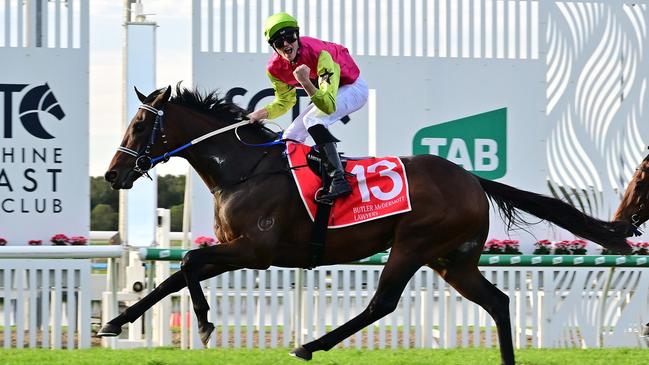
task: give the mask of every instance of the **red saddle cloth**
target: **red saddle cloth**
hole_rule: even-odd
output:
[[[397,157],[375,157],[359,160],[347,160],[346,171],[354,175],[347,178],[354,191],[348,196],[336,199],[332,208],[328,224],[328,228],[339,228],[410,211],[411,207],[409,195],[408,183],[403,162]],[[304,204],[312,221],[316,215],[317,205],[314,200],[316,191],[322,187],[321,178],[308,167],[306,155],[311,150],[310,146],[288,142],[287,147],[288,158],[292,173]]]

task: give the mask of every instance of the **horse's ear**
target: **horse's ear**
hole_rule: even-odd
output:
[[[169,100],[171,93],[171,86],[168,86],[165,91],[162,97],[162,100],[165,102]]]
[[[140,101],[140,102],[144,103],[144,101],[146,98],[146,96],[140,92],[137,88],[137,87],[134,86],[135,91],[137,96]]]

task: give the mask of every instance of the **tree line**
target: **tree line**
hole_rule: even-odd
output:
[[[119,206],[119,192],[112,189],[103,177],[90,177],[91,231],[116,231],[118,228]],[[183,198],[184,200],[185,179],[185,175],[164,175],[157,178],[158,187],[157,206],[160,208],[165,208],[170,209],[171,219],[171,230],[176,232],[182,230]]]

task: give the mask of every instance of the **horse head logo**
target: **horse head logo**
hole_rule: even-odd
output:
[[[40,117],[42,112],[47,112],[59,120],[64,118],[65,114],[47,83],[44,84],[33,88],[25,94],[20,104],[19,110],[20,114],[19,117],[23,126],[29,133],[38,138],[45,139],[55,138],[43,128]]]

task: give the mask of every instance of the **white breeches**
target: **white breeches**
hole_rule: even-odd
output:
[[[336,109],[333,113],[329,115],[321,111],[313,104],[309,104],[298,116],[284,132],[283,138],[304,142],[309,135],[307,129],[315,125],[320,124],[327,127],[343,117],[360,109],[366,104],[368,97],[368,88],[364,80],[359,76],[356,81],[352,84],[345,85],[340,87],[336,99]]]

